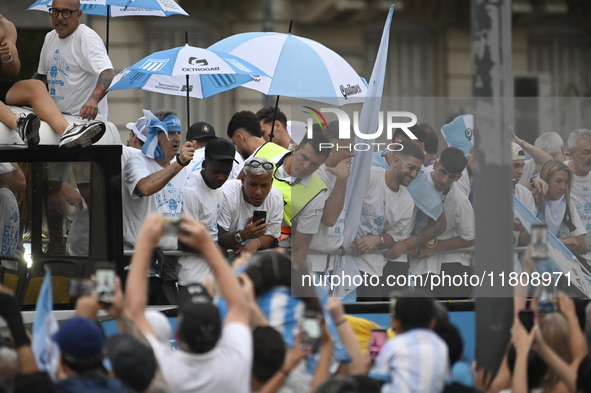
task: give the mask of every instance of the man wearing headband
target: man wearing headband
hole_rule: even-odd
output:
[[[181,123],[175,112],[167,110],[162,110],[153,114],[149,111],[143,110],[149,129],[148,136],[142,148],[142,154],[135,154],[126,162],[122,171],[123,179],[123,217],[124,243],[127,250],[135,247],[137,235],[146,216],[152,213],[158,213],[167,218],[174,219],[180,219],[183,197],[183,192],[187,176],[184,169],[192,160],[194,152],[192,145],[188,142],[181,146],[180,134],[181,130]],[[165,250],[177,250],[177,233],[167,233],[160,239],[159,246]],[[163,280],[172,284],[176,281],[176,274],[172,269],[172,274]],[[174,260],[166,261],[175,264]]]

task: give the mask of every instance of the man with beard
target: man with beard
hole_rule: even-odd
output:
[[[235,153],[235,146],[229,141],[222,138],[217,138],[208,142],[205,148],[201,171],[189,177],[184,189],[182,213],[188,215],[206,226],[214,242],[218,242],[218,220],[223,202],[223,194],[221,188],[226,182],[232,171]],[[179,257],[178,284],[181,294],[189,284],[201,282],[204,277],[211,274],[209,266],[201,256],[194,255]]]
[[[356,238],[351,245],[354,251],[357,266],[363,276],[369,275],[381,277],[386,261],[382,254],[367,254],[375,248],[388,249],[398,242],[408,242],[408,238],[412,229],[412,218],[414,203],[410,194],[405,188],[416,178],[424,160],[424,151],[414,143],[404,141],[400,143],[402,150],[394,152],[389,169],[372,166],[366,194],[364,198],[361,216]],[[362,286],[358,288],[357,297],[379,296],[379,286]]]
[[[236,250],[238,253],[243,252],[254,253],[260,249],[268,249],[280,235],[281,225],[283,214],[283,199],[279,190],[272,186],[274,164],[260,156],[246,161],[244,167],[244,177],[240,180],[230,180],[222,188],[224,199],[218,221],[219,243],[223,247]],[[266,211],[266,218],[261,218],[253,221],[254,211]]]
[[[591,234],[591,130],[587,129],[577,129],[571,133],[568,139],[568,146],[570,155],[573,159],[566,163],[573,173],[573,179],[570,196],[574,207],[577,211],[588,234]],[[591,261],[587,258],[591,258],[591,253],[587,253],[582,257],[586,260],[587,268],[591,268]],[[586,236],[586,243],[591,246],[590,236]]]

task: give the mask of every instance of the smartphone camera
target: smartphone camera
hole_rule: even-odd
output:
[[[383,347],[387,341],[387,329],[372,329],[370,336],[369,345],[369,352],[371,361],[374,362],[377,358]]]
[[[525,310],[520,310],[518,314],[518,317],[520,321],[527,331],[530,332],[534,325],[534,314],[533,310],[529,309],[523,309]]]
[[[309,349],[314,353],[317,352],[320,346],[320,341],[322,330],[320,321],[320,317],[315,315],[306,315],[301,321],[300,332],[301,330],[301,340],[302,348],[306,350]]]
[[[548,259],[548,232],[546,224],[531,224],[531,241],[529,246],[530,250],[530,257],[533,259]]]
[[[179,227],[182,221],[180,218],[166,218],[163,224],[162,229],[164,235],[178,235],[179,231]]]
[[[253,215],[252,222],[255,223],[261,219],[263,219],[265,220],[258,225],[260,225],[264,224],[266,222],[267,212],[265,211],[253,211]]]
[[[96,270],[95,276],[96,282],[96,290],[97,294],[98,302],[102,304],[112,304],[115,299],[115,281],[116,275],[114,266],[110,264],[98,264]]]

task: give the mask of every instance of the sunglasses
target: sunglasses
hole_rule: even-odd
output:
[[[266,170],[273,170],[274,166],[272,163],[268,162],[262,162],[255,160],[251,160],[249,163],[245,164],[245,165],[250,167],[254,169],[261,167]]]

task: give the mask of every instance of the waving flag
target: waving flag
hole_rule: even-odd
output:
[[[52,379],[56,381],[56,373],[59,360],[59,349],[56,343],[52,338],[54,334],[58,331],[58,325],[52,313],[53,309],[52,282],[50,269],[47,269],[40,292],[39,293],[35,309],[35,317],[33,327],[33,335],[32,348],[39,370],[48,372]]]
[[[385,76],[391,23],[395,5],[391,5],[384,28],[377,56],[360,116],[358,129],[367,134],[372,134],[377,130]],[[360,220],[362,204],[369,180],[369,174],[371,169],[372,151],[358,151],[351,167],[351,174],[348,181],[345,203],[346,215],[344,229],[344,244],[347,248],[355,238]],[[350,276],[358,275],[359,271],[352,255],[336,257],[334,275],[346,274]],[[334,296],[345,296],[356,288],[335,288]],[[375,140],[363,139],[356,137],[356,143],[366,143],[371,144]]]

